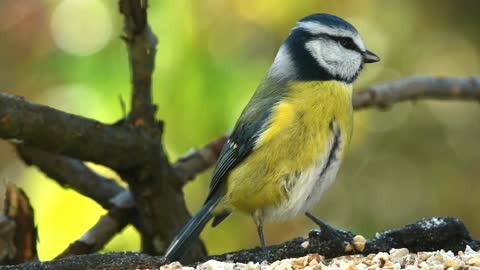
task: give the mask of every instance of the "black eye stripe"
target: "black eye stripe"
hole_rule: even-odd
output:
[[[299,38],[304,41],[302,42],[307,42],[311,40],[320,39],[318,38],[329,39],[335,41],[339,44],[346,49],[362,53],[362,51],[353,40],[353,39],[349,37],[335,36],[323,33],[319,34],[313,34],[307,31],[302,29],[303,30],[298,30],[298,33],[302,33],[301,34]]]
[[[309,34],[307,40],[311,40],[319,38],[327,38],[337,42],[343,47],[350,50],[356,51],[360,53],[362,53],[362,51],[361,50],[353,40],[353,39],[349,37],[337,36],[330,35],[322,33],[323,34]]]
[[[332,40],[336,41],[345,48],[348,49],[356,51],[361,52],[361,51],[355,43],[352,38],[348,37],[333,36],[329,36]]]

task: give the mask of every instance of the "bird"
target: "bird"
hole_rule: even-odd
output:
[[[213,219],[212,226],[216,226],[234,211],[240,211],[251,216],[256,225],[260,243],[267,259],[268,255],[263,230],[264,221],[284,221],[303,213],[315,220],[309,209],[316,204],[335,179],[350,142],[353,126],[352,85],[359,75],[365,64],[381,61],[377,55],[368,50],[355,27],[340,17],[322,12],[304,17],[297,22],[281,45],[270,67],[237,121],[221,151],[212,176],[207,197],[202,207],[180,230],[164,253],[168,261],[176,261],[181,259],[209,221]]]

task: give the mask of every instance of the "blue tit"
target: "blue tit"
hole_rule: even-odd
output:
[[[263,233],[263,220],[282,221],[307,212],[318,201],[334,180],[349,144],[353,127],[352,84],[357,78],[365,63],[379,62],[379,57],[367,50],[357,30],[348,22],[336,16],[327,14],[313,14],[300,20],[291,31],[279,50],[271,66],[239,118],[232,133],[222,150],[213,173],[208,195],[203,206],[198,212],[180,231],[167,249],[165,256],[171,261],[180,259],[196,239],[209,220],[213,218],[213,226],[219,225],[232,211],[238,210],[252,216],[257,228],[262,248],[266,251]]]

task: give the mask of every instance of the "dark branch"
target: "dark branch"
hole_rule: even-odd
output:
[[[14,139],[22,142],[30,147],[35,147],[50,152],[64,155],[105,165],[113,169],[124,170],[141,165],[153,154],[150,145],[158,141],[147,136],[145,132],[126,126],[107,125],[93,120],[67,113],[45,106],[29,103],[22,98],[0,93],[0,138],[7,139]]]
[[[99,250],[130,223],[138,227],[137,213],[129,191],[123,188],[111,180],[96,173],[86,166],[83,162],[67,157],[53,154],[37,149],[27,147],[23,145],[18,145],[17,150],[21,158],[29,165],[35,165],[44,173],[62,186],[75,190],[81,194],[94,200],[106,209],[111,208],[108,213],[104,216],[81,238],[73,243],[57,257],[64,257],[75,255],[88,254]],[[184,173],[179,177],[186,182],[188,176],[193,178],[192,171],[187,171],[200,166],[210,165],[214,163],[223,143],[227,136],[223,136],[211,143],[195,151],[194,154],[188,153],[179,159],[173,166],[173,167]],[[126,207],[127,204],[131,206]]]
[[[83,195],[92,199],[101,205],[102,207],[107,209],[112,206],[110,199],[125,189],[112,180],[96,173],[88,167],[81,161],[64,156],[54,154],[34,148],[23,145],[17,145],[17,151],[20,157],[28,165],[35,165],[49,177],[62,186],[73,189]]]
[[[152,126],[154,122],[155,107],[152,103],[152,81],[151,79],[154,68],[157,40],[150,28],[148,24],[146,11],[148,2],[147,0],[142,1],[134,0],[119,0],[120,11],[124,16],[124,37],[128,50],[129,59],[131,70],[131,78],[133,86],[131,106],[131,113],[129,121],[137,126]]]
[[[373,252],[388,251],[393,248],[406,248],[411,252],[442,250],[463,251],[468,244],[474,250],[480,249],[480,241],[471,239],[468,231],[462,222],[454,218],[433,218],[422,220],[395,230],[390,230],[380,233],[375,237],[366,241],[366,245],[362,252],[356,251],[346,252],[344,248],[332,249],[330,243],[333,239],[323,236],[321,232],[315,230],[310,233],[308,238],[297,238],[281,244],[268,247],[271,261],[286,258],[300,257],[310,253],[318,253],[328,258],[360,253],[366,255]],[[97,254],[78,256],[42,263],[29,263],[21,265],[5,267],[0,269],[17,269],[21,270],[40,269],[50,270],[59,269],[77,269],[81,266],[91,269],[156,269],[166,263],[163,257],[152,257],[134,252],[125,253],[117,253]],[[229,260],[239,262],[257,261],[264,254],[260,248],[250,249],[217,256],[206,257],[203,261],[213,259],[221,261]]]
[[[75,256],[60,259],[47,262],[35,262],[11,266],[0,266],[0,270],[78,270],[82,269],[97,270],[111,269],[120,270],[152,269],[159,269],[164,263],[164,259],[161,257],[156,257],[134,252],[119,252],[117,253],[94,254]]]
[[[136,209],[132,198],[130,192],[117,184],[110,179],[104,177],[96,173],[86,166],[83,162],[63,156],[53,154],[40,150],[19,145],[17,150],[22,159],[29,165],[35,165],[44,173],[62,186],[74,189],[81,194],[94,200],[109,211],[106,215],[102,216],[98,222],[84,234],[81,238],[70,245],[58,258],[95,252],[103,248],[116,234],[121,232],[131,222],[136,228],[140,228]]]
[[[422,220],[395,230],[388,230],[378,234],[374,238],[367,240],[363,250],[353,250],[349,251],[344,248],[345,246],[332,245],[337,239],[327,237],[317,230],[311,231],[308,238],[297,238],[281,244],[268,247],[270,257],[272,261],[288,258],[292,258],[304,256],[310,253],[318,253],[328,258],[330,258],[353,254],[362,254],[367,255],[371,253],[376,253],[381,251],[386,252],[393,248],[407,248],[410,252],[431,251],[443,249],[455,252],[465,249],[466,245],[470,245],[474,249],[480,248],[480,241],[471,239],[469,232],[461,221],[455,218],[433,218]],[[241,262],[256,261],[262,253],[262,249],[258,248],[248,250],[244,250],[217,256],[209,256],[202,261],[213,259],[221,261],[230,260],[237,262]],[[308,241],[308,245],[305,245],[305,241]]]
[[[120,11],[124,16],[124,27],[125,35],[124,39],[127,45],[131,69],[133,89],[132,94],[132,110],[127,122],[137,127],[147,127],[141,130],[147,130],[151,138],[156,138],[158,142],[147,146],[154,151],[148,162],[142,163],[142,167],[132,170],[125,170],[120,174],[128,183],[136,204],[139,218],[141,219],[142,225],[140,232],[142,240],[142,251],[151,254],[162,254],[179,229],[190,217],[186,207],[181,189],[175,183],[181,182],[171,166],[165,154],[161,141],[163,125],[161,121],[156,125],[154,115],[155,109],[151,101],[151,78],[154,67],[155,51],[157,41],[148,24],[147,13],[147,0],[140,1],[136,0],[119,0]],[[190,254],[191,258],[197,258],[205,254],[202,245],[194,244]]]

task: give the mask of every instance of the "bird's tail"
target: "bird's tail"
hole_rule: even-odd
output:
[[[182,258],[182,257],[188,250],[193,241],[197,238],[210,219],[212,218],[212,211],[220,200],[216,198],[212,198],[206,202],[202,208],[198,211],[180,231],[176,236],[170,245],[165,252],[165,256],[169,262],[177,261]]]

